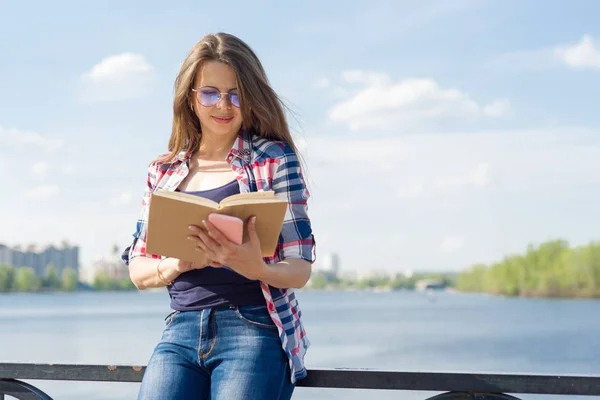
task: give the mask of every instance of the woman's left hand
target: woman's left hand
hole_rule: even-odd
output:
[[[240,245],[230,241],[212,224],[208,221],[202,221],[208,232],[195,225],[189,227],[192,234],[187,238],[196,242],[198,250],[205,252],[211,261],[210,266],[219,267],[225,265],[247,278],[253,280],[260,280],[263,274],[266,269],[266,265],[263,260],[259,239],[255,227],[256,217],[251,217],[248,222],[248,231],[249,241]]]

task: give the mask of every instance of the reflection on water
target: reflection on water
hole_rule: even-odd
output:
[[[490,296],[437,293],[433,295],[409,292],[370,293],[356,292],[317,292],[303,291],[298,295],[312,344],[306,359],[309,368],[368,368],[410,371],[500,372],[567,374],[600,374],[600,300],[582,300],[508,299]],[[168,297],[164,291],[151,292],[44,294],[22,294],[0,295],[0,359],[6,362],[133,364],[145,364],[160,336],[164,318],[168,311]],[[134,399],[138,384],[119,384],[68,382],[33,382],[59,400]],[[434,393],[332,390],[298,388],[294,399],[362,399],[367,395],[373,399],[425,399]],[[560,399],[554,396],[520,396],[524,399]]]

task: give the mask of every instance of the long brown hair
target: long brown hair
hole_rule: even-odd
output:
[[[294,151],[298,151],[291,135],[284,109],[287,108],[270,84],[262,64],[252,49],[238,37],[227,33],[207,34],[195,44],[186,57],[175,80],[172,131],[168,146],[169,153],[159,159],[164,162],[170,161],[181,151],[195,152],[200,144],[201,130],[199,120],[191,108],[193,92],[191,91],[198,71],[204,62],[213,60],[229,64],[236,73],[238,90],[240,97],[243,129],[251,129],[259,136],[271,139],[282,140],[289,144]]]

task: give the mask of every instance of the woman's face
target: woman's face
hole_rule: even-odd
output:
[[[238,134],[242,124],[242,119],[235,71],[228,65],[218,61],[208,61],[199,69],[195,81],[193,95],[193,109],[199,119],[203,135],[206,134],[211,135],[234,136]]]

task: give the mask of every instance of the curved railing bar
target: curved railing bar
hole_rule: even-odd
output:
[[[4,400],[4,396],[8,395],[19,400],[53,400],[50,396],[38,388],[28,383],[15,379],[0,379],[0,399]]]
[[[518,398],[507,394],[499,393],[484,393],[462,392],[447,392],[425,399],[428,400],[522,400]]]

